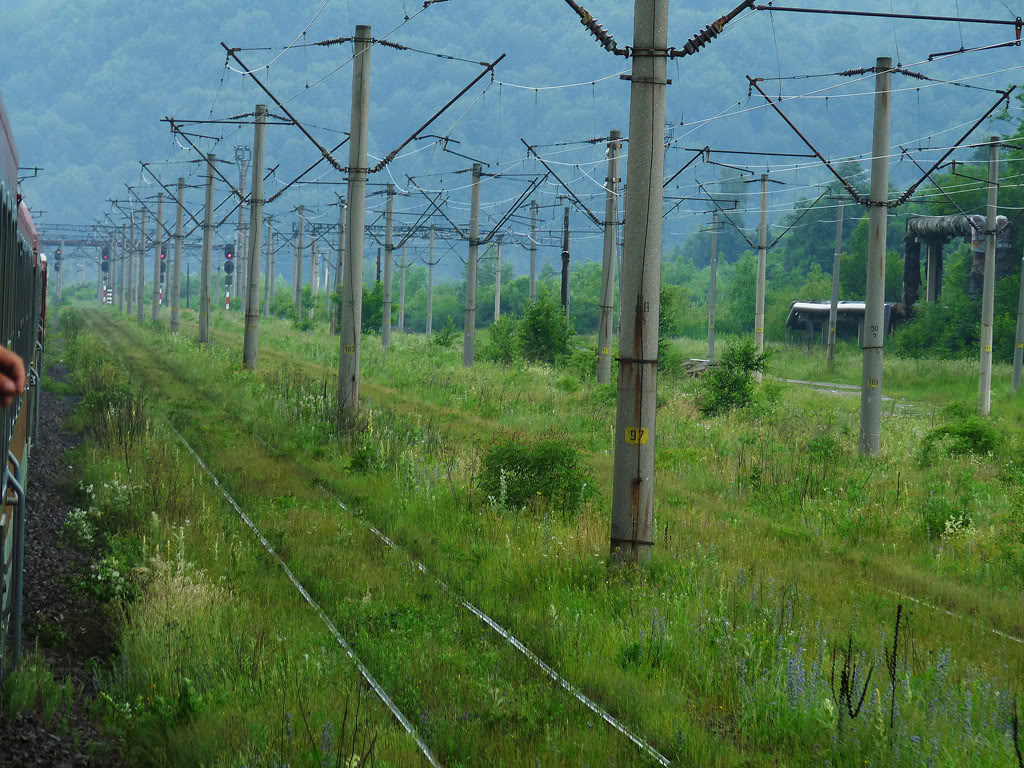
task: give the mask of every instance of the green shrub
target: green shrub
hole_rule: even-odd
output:
[[[659,297],[658,350],[658,369],[660,373],[670,373],[678,370],[681,362],[680,356],[671,349],[670,345],[671,339],[680,335],[682,324],[679,306],[681,291],[680,286],[670,285],[663,285],[660,290]]]
[[[728,346],[718,365],[712,368],[705,378],[698,397],[698,408],[703,416],[708,417],[720,415],[733,409],[745,407],[752,402],[754,395],[754,374],[765,370],[770,351],[758,353],[753,342],[749,339]]]
[[[444,348],[451,347],[455,340],[457,333],[457,329],[453,319],[450,315],[445,325],[438,331],[432,334],[432,339],[433,343],[438,346]]]
[[[614,379],[606,383],[597,385],[590,389],[589,398],[595,405],[613,407],[617,404],[618,388],[618,383]]]
[[[53,673],[40,651],[36,650],[29,653],[23,658],[0,690],[0,710],[9,715],[15,716],[27,711],[32,711],[42,716],[43,722],[49,722],[56,712],[70,712],[74,697],[74,685],[70,676],[66,677],[63,685],[54,679]]]
[[[571,334],[566,318],[560,303],[551,293],[539,295],[537,301],[527,307],[523,317],[518,324],[518,331],[523,355],[527,360],[552,364],[570,352],[569,342]]]
[[[580,387],[580,382],[575,376],[569,375],[563,375],[555,383],[556,388],[561,391],[569,394],[577,392]]]
[[[999,453],[1002,447],[1003,439],[993,424],[977,415],[971,407],[960,402],[946,407],[943,412],[946,422],[928,431],[922,440],[918,462],[925,466],[933,461],[937,449],[942,447],[949,456],[972,455],[985,456]]]
[[[931,494],[921,507],[922,520],[927,535],[931,538],[940,538],[945,531],[949,520],[959,521],[965,526],[973,525],[973,517],[969,511],[960,509],[940,492]]]
[[[575,349],[568,355],[561,358],[559,363],[560,367],[580,381],[594,381],[596,374],[596,350],[592,347],[583,347]]]
[[[375,283],[371,289],[367,286],[363,286],[362,321],[362,333],[380,333],[382,326],[384,296],[382,283]]]
[[[350,470],[358,473],[367,474],[375,472],[380,469],[381,463],[379,452],[375,443],[371,440],[361,440],[353,451],[350,466]]]
[[[272,286],[272,290],[270,312],[274,316],[286,319],[295,319],[297,315],[295,309],[293,291],[283,283]]]
[[[491,325],[489,330],[488,343],[482,354],[483,359],[506,365],[511,365],[522,359],[518,329],[518,319],[513,315],[503,315]]]
[[[508,439],[493,446],[484,456],[479,486],[484,495],[496,505],[506,509],[535,508],[539,501],[568,517],[581,511],[585,503],[593,496],[595,484],[577,449],[561,440],[546,440],[529,443]]]

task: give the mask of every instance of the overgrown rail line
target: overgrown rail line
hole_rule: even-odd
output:
[[[318,615],[335,641],[355,663],[360,674],[406,731],[414,740],[427,761],[433,766],[442,765],[408,718],[360,659],[355,650],[342,636],[338,627],[271,544],[253,520],[243,509],[176,426],[168,420],[168,426],[267,552],[283,570],[303,599]],[[521,654],[562,689],[602,720],[658,765],[668,766],[673,763],[646,739],[636,734],[613,715],[561,675],[494,619],[462,597],[452,587],[429,572],[426,566],[412,558],[373,525],[366,527],[382,544],[405,554],[416,570],[431,579],[459,605],[465,608],[477,619],[500,636],[502,640]],[[184,386],[190,387],[198,395],[215,396],[207,388],[190,379],[178,372],[161,365],[163,361],[152,347],[144,345],[136,347],[153,363],[153,369],[162,368],[170,371],[171,376]],[[114,319],[102,312],[90,312],[89,319],[101,332],[108,349],[115,353],[109,339],[115,334],[126,341],[124,330]],[[352,513],[340,500],[334,499],[345,512]],[[219,409],[225,405],[218,402]]]
[[[187,440],[172,425],[171,429],[245,524],[253,533],[267,552],[281,567],[302,598],[318,615],[332,636],[354,663],[362,677],[406,731],[416,742],[420,750],[431,765],[440,768],[441,765],[419,733],[368,669],[360,660],[352,647],[343,637],[335,624],[296,576],[284,560],[275,550],[257,526],[234,499]]]
[[[946,606],[941,605],[941,601],[924,597],[919,593],[915,595],[905,590],[896,590],[879,585],[880,590],[899,598],[908,600],[931,610],[959,620],[965,623],[976,623],[969,615],[971,609],[967,607],[958,612]],[[1024,644],[1024,640],[1007,627],[999,628],[994,621],[990,621],[991,626],[987,628],[992,635],[1017,644]],[[104,315],[100,315],[108,326],[115,326],[114,321]],[[853,385],[836,385],[844,388],[849,387],[859,390],[859,386]],[[157,359],[150,349],[146,352],[155,362]]]
[[[463,597],[447,583],[434,575],[423,565],[373,525],[367,524],[368,530],[387,546],[403,553],[408,558],[415,568],[425,576],[432,579],[455,600],[500,636],[591,711],[657,761],[660,765],[668,766],[672,763],[645,739],[636,735],[617,719],[581,691],[545,662],[498,622]],[[339,500],[338,505],[345,511],[351,513],[347,506]]]
[[[390,696],[359,658],[354,649],[344,638],[333,621],[297,577],[287,563],[276,551],[252,519],[235,500],[192,446],[173,424],[168,421],[168,427],[182,444],[241,519],[259,541],[261,545],[282,569],[303,600],[311,607],[325,625],[330,635],[354,663],[360,675],[414,741],[429,764],[435,768],[443,768],[441,764],[408,718],[398,707]],[[117,325],[107,319],[106,326],[108,330],[117,329]],[[109,350],[114,352],[108,337],[104,335],[103,340]],[[156,355],[147,349],[147,356],[156,361]]]

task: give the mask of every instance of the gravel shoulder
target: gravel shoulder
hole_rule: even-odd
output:
[[[104,765],[101,737],[87,707],[96,693],[93,666],[109,657],[114,649],[113,637],[105,610],[73,587],[89,570],[89,556],[63,545],[61,535],[67,514],[73,507],[73,472],[67,454],[82,438],[65,432],[65,424],[78,399],[42,388],[38,438],[31,454],[25,551],[24,634],[23,654],[37,649],[61,684],[70,676],[75,691],[70,709],[63,704],[48,721],[32,708],[13,718],[0,709],[0,764],[29,767],[40,766],[71,767]],[[57,363],[49,368],[48,375],[59,382],[65,378],[68,370]]]

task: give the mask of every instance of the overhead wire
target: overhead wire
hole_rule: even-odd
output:
[[[593,86],[595,83],[615,77],[623,73],[615,73],[615,74],[592,80],[588,80],[577,83],[571,83],[558,86],[529,86],[496,80],[492,82],[499,82],[499,91],[504,84],[514,88],[518,87],[525,90],[551,90],[561,88],[568,88],[579,87],[589,85]],[[716,116],[689,124],[689,126],[693,126],[692,130],[696,130],[708,124],[714,120],[722,119],[738,115],[750,110],[735,110],[735,106],[742,102],[739,102],[726,108]],[[582,175],[580,178],[585,178],[587,179],[603,190],[605,187],[586,171],[585,166],[589,165],[593,166],[604,161],[602,160],[595,160],[593,161],[584,161],[581,163],[566,162],[558,164],[569,165],[575,165]],[[956,84],[960,81],[975,79],[989,76],[1019,69],[1023,67],[1011,67],[1005,69],[962,78],[957,81],[950,81],[950,84]],[[479,101],[483,96],[487,89],[485,88],[473,103],[453,125],[449,130],[448,136],[451,133]],[[431,155],[428,164],[433,162],[433,159],[436,154],[437,146],[439,142],[432,142],[431,144],[418,149],[401,157],[405,157],[409,154],[415,154],[431,148]],[[794,99],[811,98],[821,93],[821,90],[827,90],[827,88],[786,99],[790,101]],[[815,167],[817,163],[810,163],[804,166],[799,166],[795,165],[792,169],[779,169],[779,172],[794,172],[805,167]],[[666,143],[666,147],[672,146],[673,143],[677,142],[687,134],[670,140]],[[448,191],[455,191],[467,189],[473,184],[467,184],[462,186],[456,187]],[[865,162],[866,158],[862,155],[849,158],[855,161]],[[874,91],[851,94],[841,94],[845,96],[864,95],[873,94]],[[523,164],[522,159],[508,166],[509,170]],[[845,83],[832,86],[830,88],[839,88],[850,83]],[[898,90],[920,90],[916,86],[915,88],[899,89]],[[566,151],[575,151],[575,149],[582,149],[586,147],[575,147],[577,148],[565,150]],[[453,205],[460,208],[460,204],[457,201],[453,201]],[[760,105],[752,109],[764,108],[768,105]],[[544,194],[553,194],[547,190],[540,190]],[[753,11],[740,19],[743,20],[748,16],[753,15]],[[950,128],[932,135],[952,130],[956,128]],[[396,28],[396,30],[402,26],[408,22],[404,22]],[[420,11],[415,14],[409,20],[419,15]],[[552,162],[558,163],[559,161],[552,160]],[[930,136],[921,138],[932,138]],[[546,158],[549,153],[545,153]],[[757,168],[763,166],[753,166]],[[395,181],[392,175],[392,181]],[[395,31],[394,29],[389,35]],[[934,83],[937,85],[942,83]]]
[[[354,61],[357,54],[354,55],[302,90],[283,100],[282,104],[287,104],[323,82]],[[382,44],[389,37],[410,22],[415,19],[427,9],[430,5],[424,5],[424,7],[411,16],[406,18],[403,22],[382,37],[374,40],[365,50],[369,51],[375,46]]]
[[[298,47],[295,44],[299,39],[305,37],[308,30],[320,15],[330,2],[330,0],[324,0],[321,6],[299,34],[295,37],[291,43],[283,48],[280,53],[269,62],[259,67],[248,70],[240,70],[230,66],[226,61],[225,67],[237,73],[244,75],[250,75],[264,70],[268,70],[272,64],[276,63],[286,52],[294,47]]]

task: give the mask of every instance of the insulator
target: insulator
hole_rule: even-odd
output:
[[[689,55],[693,55],[713,39],[718,36],[718,32],[713,25],[705,28],[696,35],[688,40],[683,47],[683,51]]]
[[[315,45],[325,47],[350,42],[351,42],[355,39],[351,37],[338,37],[317,42]]]
[[[588,30],[601,44],[607,51],[612,51],[616,45],[614,41],[602,25],[592,18],[589,21],[584,23]]]
[[[725,19],[719,19],[688,40],[685,44],[682,49],[685,55],[693,55],[715,38],[721,33],[725,23]]]

